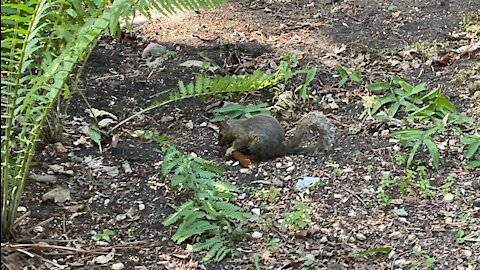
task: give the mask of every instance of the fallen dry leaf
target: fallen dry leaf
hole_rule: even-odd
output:
[[[70,193],[70,191],[69,190],[62,187],[58,187],[46,193],[42,196],[42,199],[43,201],[52,200],[56,203],[62,203],[68,200],[71,200]]]

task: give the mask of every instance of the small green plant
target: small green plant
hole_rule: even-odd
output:
[[[164,160],[162,164],[162,174],[170,179],[171,186],[190,193],[190,199],[177,208],[175,212],[165,219],[162,224],[166,226],[178,223],[178,227],[171,239],[179,244],[187,240],[195,242],[188,251],[193,252],[208,250],[202,261],[206,262],[210,260],[221,261],[226,255],[235,251],[233,243],[245,234],[240,223],[246,220],[250,215],[245,211],[231,202],[239,191],[237,187],[226,181],[218,179],[223,170],[218,166],[208,162],[199,157],[183,153],[170,146],[166,146]]]
[[[430,196],[432,195],[430,183],[424,176],[425,176],[427,168],[424,166],[418,166],[416,170],[418,177],[418,186],[420,190],[420,196],[421,198],[425,198]]]
[[[340,176],[343,172],[343,171],[340,167],[340,165],[335,163],[330,162],[326,161],[328,162],[325,162],[325,167],[333,169],[333,172],[335,176]]]
[[[438,148],[436,144],[431,136],[433,133],[437,132],[438,128],[434,127],[427,130],[415,129],[407,129],[398,131],[393,134],[399,139],[401,145],[412,149],[407,160],[407,168],[410,167],[417,152],[420,146],[425,145],[432,158],[432,163],[435,168],[438,168],[440,161],[440,156]]]
[[[359,70],[358,66],[356,66],[354,70],[350,73],[341,66],[337,64],[336,68],[337,72],[339,72],[341,79],[338,84],[339,89],[340,88],[344,86],[348,81],[349,80],[353,82],[358,83],[360,84],[362,81],[361,77],[358,72]]]
[[[412,250],[412,252],[415,256],[424,258],[423,265],[421,268],[422,269],[429,269],[435,265],[436,259],[433,257],[428,256],[428,252],[427,251],[423,251],[420,246],[415,246]],[[414,270],[419,269],[420,265],[418,263],[415,265],[408,269],[410,270]]]
[[[367,169],[368,174],[369,173],[372,173],[373,171],[373,165],[371,164],[369,164],[366,169]]]
[[[110,242],[110,236],[116,235],[115,234],[115,232],[111,230],[107,229],[106,229],[101,233],[96,233],[93,238],[93,239],[97,241],[100,240],[104,240]]]
[[[275,187],[272,187],[268,190],[262,190],[261,196],[263,201],[264,200],[269,202],[273,202],[275,201],[279,198],[281,194],[281,190],[279,188]]]
[[[270,240],[267,245],[268,249],[272,252],[276,252],[279,248],[280,239],[278,238],[274,238]]]
[[[421,146],[425,146],[432,159],[432,163],[435,168],[438,168],[440,161],[440,156],[439,151],[434,139],[437,134],[444,131],[446,127],[453,125],[460,125],[474,123],[472,119],[458,113],[456,107],[443,95],[440,86],[428,92],[425,83],[414,86],[399,78],[393,78],[388,82],[382,81],[373,83],[367,86],[368,90],[379,93],[364,104],[365,108],[362,117],[369,115],[381,120],[388,121],[407,128],[395,132],[394,134],[400,141],[403,146],[411,149],[407,162],[407,168],[411,166],[414,158],[417,152]]]
[[[255,254],[251,256],[251,260],[253,263],[256,270],[260,270],[261,269],[260,264],[260,258],[259,254]]]
[[[290,230],[292,232],[297,232],[304,229],[305,227],[311,223],[311,215],[310,217],[311,210],[307,205],[302,202],[298,203],[297,203],[295,211],[285,213],[284,216],[284,220],[282,224],[284,226]]]
[[[305,259],[304,257],[304,261],[302,265],[306,267],[311,268],[315,267],[317,265],[317,261],[311,258],[306,257]]]
[[[397,165],[404,165],[406,164],[406,160],[405,155],[401,154],[403,153],[399,153],[395,155],[395,161]]]
[[[465,241],[465,234],[464,230],[460,230],[462,229],[458,230],[457,229],[456,236],[456,241],[454,241],[458,244],[463,244]]]
[[[382,174],[380,183],[378,187],[377,186],[376,194],[377,198],[385,204],[388,205],[390,204],[391,200],[390,196],[387,193],[386,188],[390,187],[390,186],[395,182],[390,179],[390,173],[388,172],[383,172]]]
[[[464,155],[466,159],[473,159],[474,157],[474,160],[469,161],[467,165],[467,168],[473,169],[479,167],[480,167],[480,150],[479,152],[480,144],[480,137],[479,133],[474,135],[470,135],[462,136],[461,139],[461,143],[467,146],[468,146],[464,152]]]
[[[415,171],[410,170],[406,170],[405,175],[400,176],[396,176],[392,179],[389,172],[384,172],[381,177],[380,182],[377,188],[376,193],[377,198],[386,205],[390,204],[391,200],[391,196],[389,192],[397,190],[400,195],[404,196],[411,191],[417,191],[422,198],[428,197],[432,195],[430,183],[426,177],[426,167],[422,166],[418,166]]]
[[[453,192],[452,188],[455,181],[457,177],[456,174],[451,173],[451,174],[448,175],[445,181],[442,185],[441,189],[442,191],[442,195],[444,196],[448,194]]]
[[[244,118],[249,118],[257,114],[270,114],[266,103],[262,103],[257,105],[243,105],[236,103],[232,103],[223,107],[215,109],[213,112],[214,114],[212,120],[213,122],[217,121],[221,121],[225,119]]]

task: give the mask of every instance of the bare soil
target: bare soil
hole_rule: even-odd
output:
[[[91,107],[110,112],[121,120],[149,105],[164,94],[176,90],[178,81],[190,82],[200,68],[179,66],[187,60],[200,60],[217,64],[232,74],[242,74],[258,68],[272,70],[272,63],[278,63],[285,50],[297,56],[301,67],[318,66],[318,72],[311,89],[316,99],[296,108],[298,117],[311,110],[320,110],[332,119],[338,131],[334,152],[316,157],[292,156],[256,163],[254,168],[244,174],[238,166],[220,156],[216,133],[209,125],[213,109],[221,105],[218,99],[188,100],[163,106],[129,122],[118,129],[119,144],[102,152],[80,129],[84,122],[93,123],[84,100],[78,92],[72,97],[65,131],[70,142],[64,144],[66,152],[61,154],[49,145],[36,157],[37,167],[32,170],[38,174],[47,173],[49,165],[61,165],[73,173],[57,173],[57,183],[27,182],[22,204],[29,212],[19,225],[17,241],[28,244],[44,242],[73,249],[33,249],[44,258],[71,269],[112,269],[114,263],[123,263],[127,269],[255,269],[250,259],[253,254],[260,254],[262,269],[302,269],[306,258],[316,259],[313,269],[474,269],[479,266],[480,170],[466,170],[458,134],[446,134],[436,142],[441,145],[441,164],[438,170],[431,169],[425,150],[417,158],[427,166],[432,195],[423,199],[416,189],[405,195],[392,192],[393,203],[387,206],[378,200],[375,193],[383,172],[388,171],[393,176],[405,176],[405,166],[396,164],[397,143],[391,140],[394,127],[372,120],[362,121],[359,117],[363,110],[362,99],[369,92],[362,86],[350,83],[341,88],[337,86],[339,79],[335,66],[339,64],[351,71],[357,65],[365,82],[372,82],[398,76],[413,84],[427,82],[430,89],[440,84],[459,110],[479,121],[478,102],[466,85],[473,79],[455,80],[462,71],[472,67],[479,59],[479,50],[443,65],[436,61],[452,49],[468,44],[472,39],[452,40],[453,33],[461,31],[463,15],[480,10],[480,2],[476,0],[389,1],[381,0],[367,1],[339,0],[257,1],[240,0],[229,2],[220,9],[181,14],[168,19],[160,18],[144,23],[131,35],[124,35],[121,40],[103,38],[90,56],[79,87]],[[246,197],[236,202],[247,210],[260,209],[262,218],[273,222],[270,230],[255,225],[251,230],[263,233],[260,239],[248,238],[238,244],[239,253],[218,263],[200,264],[201,254],[187,254],[185,244],[178,245],[170,240],[175,227],[164,227],[161,223],[185,198],[170,187],[160,173],[161,153],[157,144],[129,136],[135,130],[154,130],[168,135],[180,151],[192,152],[225,168],[224,178],[238,185]],[[312,221],[304,237],[289,235],[278,224],[284,212],[294,210],[296,202],[305,202],[312,210]],[[149,67],[140,55],[149,42],[156,42],[177,53],[157,67]],[[237,94],[231,100],[244,104],[272,103],[271,93]],[[41,200],[43,194],[60,185],[70,191],[71,200],[61,203]],[[319,177],[324,185],[305,191],[295,190],[295,182],[302,176]],[[391,247],[393,252],[357,258],[339,258],[375,247]],[[442,186],[450,174],[456,174],[452,189],[457,194],[452,202],[444,200]],[[54,269],[49,262],[20,256],[17,261],[32,265],[30,269]],[[258,192],[278,187],[282,195],[270,202],[259,198]],[[110,242],[99,243],[91,237],[106,229],[115,231]],[[119,170],[110,174],[101,166],[96,169],[85,162],[90,157]],[[105,264],[91,263],[97,256],[111,252],[115,247],[115,257]],[[280,238],[279,249],[274,252],[268,250],[267,243],[274,238]],[[477,239],[459,243],[457,234],[460,230]],[[130,208],[136,213],[131,217],[122,217]],[[430,267],[426,265],[428,257],[436,259]],[[294,123],[281,122],[289,130]],[[340,171],[335,169],[325,164],[337,164]],[[126,172],[124,164],[128,164],[133,172]]]

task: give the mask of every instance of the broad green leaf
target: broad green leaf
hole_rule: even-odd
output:
[[[472,142],[469,146],[465,152],[465,158],[469,159],[473,157],[478,150],[480,146],[480,140],[475,141],[477,142]]]
[[[435,168],[438,168],[439,166],[439,161],[440,157],[437,145],[436,144],[430,137],[426,137],[428,138],[425,138],[424,142],[428,149],[432,158],[432,162]]]
[[[368,85],[367,88],[369,90],[374,91],[378,91],[388,89],[390,88],[390,84],[389,83],[384,81],[379,81],[381,82],[376,82]]]

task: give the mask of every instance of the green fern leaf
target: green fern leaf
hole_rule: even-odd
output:
[[[172,240],[178,243],[179,244],[193,236],[197,235],[201,235],[205,233],[213,233],[218,232],[219,228],[218,225],[202,220],[198,220],[200,221],[197,221],[193,224],[188,224],[188,226],[180,226],[176,233],[172,236]]]

